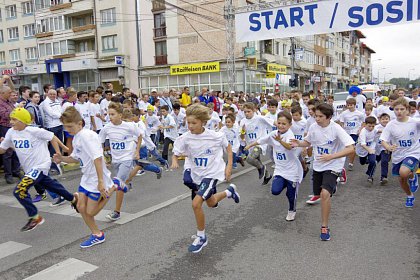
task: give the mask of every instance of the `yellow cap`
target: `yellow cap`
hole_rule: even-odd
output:
[[[383,102],[388,102],[389,100],[390,99],[386,96],[382,97],[382,99]]]
[[[262,112],[262,113],[267,114],[269,111],[266,109],[265,108]]]
[[[10,114],[10,118],[12,118],[16,119],[21,122],[27,125],[29,125],[32,123],[32,119],[30,114],[26,109],[22,108],[15,108]]]
[[[155,107],[152,105],[148,105],[147,108],[147,110],[151,110],[153,113],[155,111]]]

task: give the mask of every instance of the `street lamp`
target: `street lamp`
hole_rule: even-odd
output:
[[[408,70],[408,81],[410,81],[410,73],[412,70],[415,71],[415,68],[412,68]]]
[[[385,84],[386,79],[386,75],[391,74],[393,73],[387,72],[389,73],[384,73],[384,79],[383,83]]]
[[[379,59],[371,60],[371,74],[370,72],[371,76],[370,74],[371,78],[371,82],[374,83],[373,72],[373,63],[378,61],[382,61],[382,60],[380,57]],[[378,75],[378,84],[379,82],[379,73]]]
[[[380,79],[379,72],[381,70],[388,69],[385,67],[381,67],[383,68],[378,68],[378,76],[377,74],[378,80],[378,85],[380,83]]]

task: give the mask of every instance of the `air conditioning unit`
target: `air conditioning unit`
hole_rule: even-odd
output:
[[[22,67],[23,66],[22,61],[17,61],[16,63],[15,61],[15,66],[18,67]]]

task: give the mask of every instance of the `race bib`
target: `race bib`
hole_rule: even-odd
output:
[[[25,175],[25,176],[30,178],[34,180],[36,180],[39,176],[41,173],[42,172],[37,169],[30,169]]]

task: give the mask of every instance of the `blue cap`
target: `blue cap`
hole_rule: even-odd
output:
[[[350,96],[353,92],[357,92],[355,93],[359,94],[361,93],[361,89],[357,86],[352,86],[349,88],[349,92]]]

